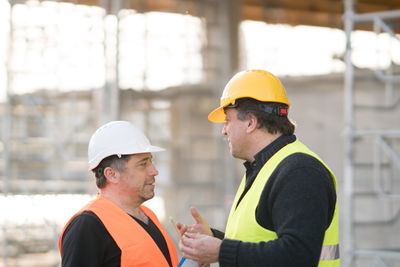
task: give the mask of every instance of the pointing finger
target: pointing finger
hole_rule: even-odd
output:
[[[202,223],[204,220],[201,216],[197,209],[195,207],[191,207],[190,210],[191,213],[193,218],[195,219],[196,223]]]

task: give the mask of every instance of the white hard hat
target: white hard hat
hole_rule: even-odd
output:
[[[100,127],[91,137],[88,148],[88,154],[89,170],[92,170],[97,167],[100,162],[105,158],[112,155],[127,155],[143,153],[164,151],[164,149],[160,147],[152,146],[147,138],[140,129],[139,129],[132,124],[126,121],[112,121]]]

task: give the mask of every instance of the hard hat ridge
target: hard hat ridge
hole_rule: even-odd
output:
[[[165,151],[164,149],[156,146],[152,146],[147,138],[141,130],[132,124],[126,121],[112,121],[100,127],[91,137],[88,148],[88,154],[89,170],[92,170],[97,167],[100,162],[105,158],[112,155],[119,155],[117,156],[153,152]]]

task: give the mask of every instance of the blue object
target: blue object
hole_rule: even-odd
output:
[[[182,257],[178,265],[178,267],[181,267],[185,261],[187,259],[184,257]]]

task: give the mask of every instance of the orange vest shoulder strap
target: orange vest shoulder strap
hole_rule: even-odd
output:
[[[150,218],[160,231],[164,237],[166,241],[169,250],[172,263],[173,266],[177,266],[179,262],[175,247],[172,240],[171,239],[165,229],[161,224],[157,217],[152,210],[143,205],[140,207],[143,212]]]

